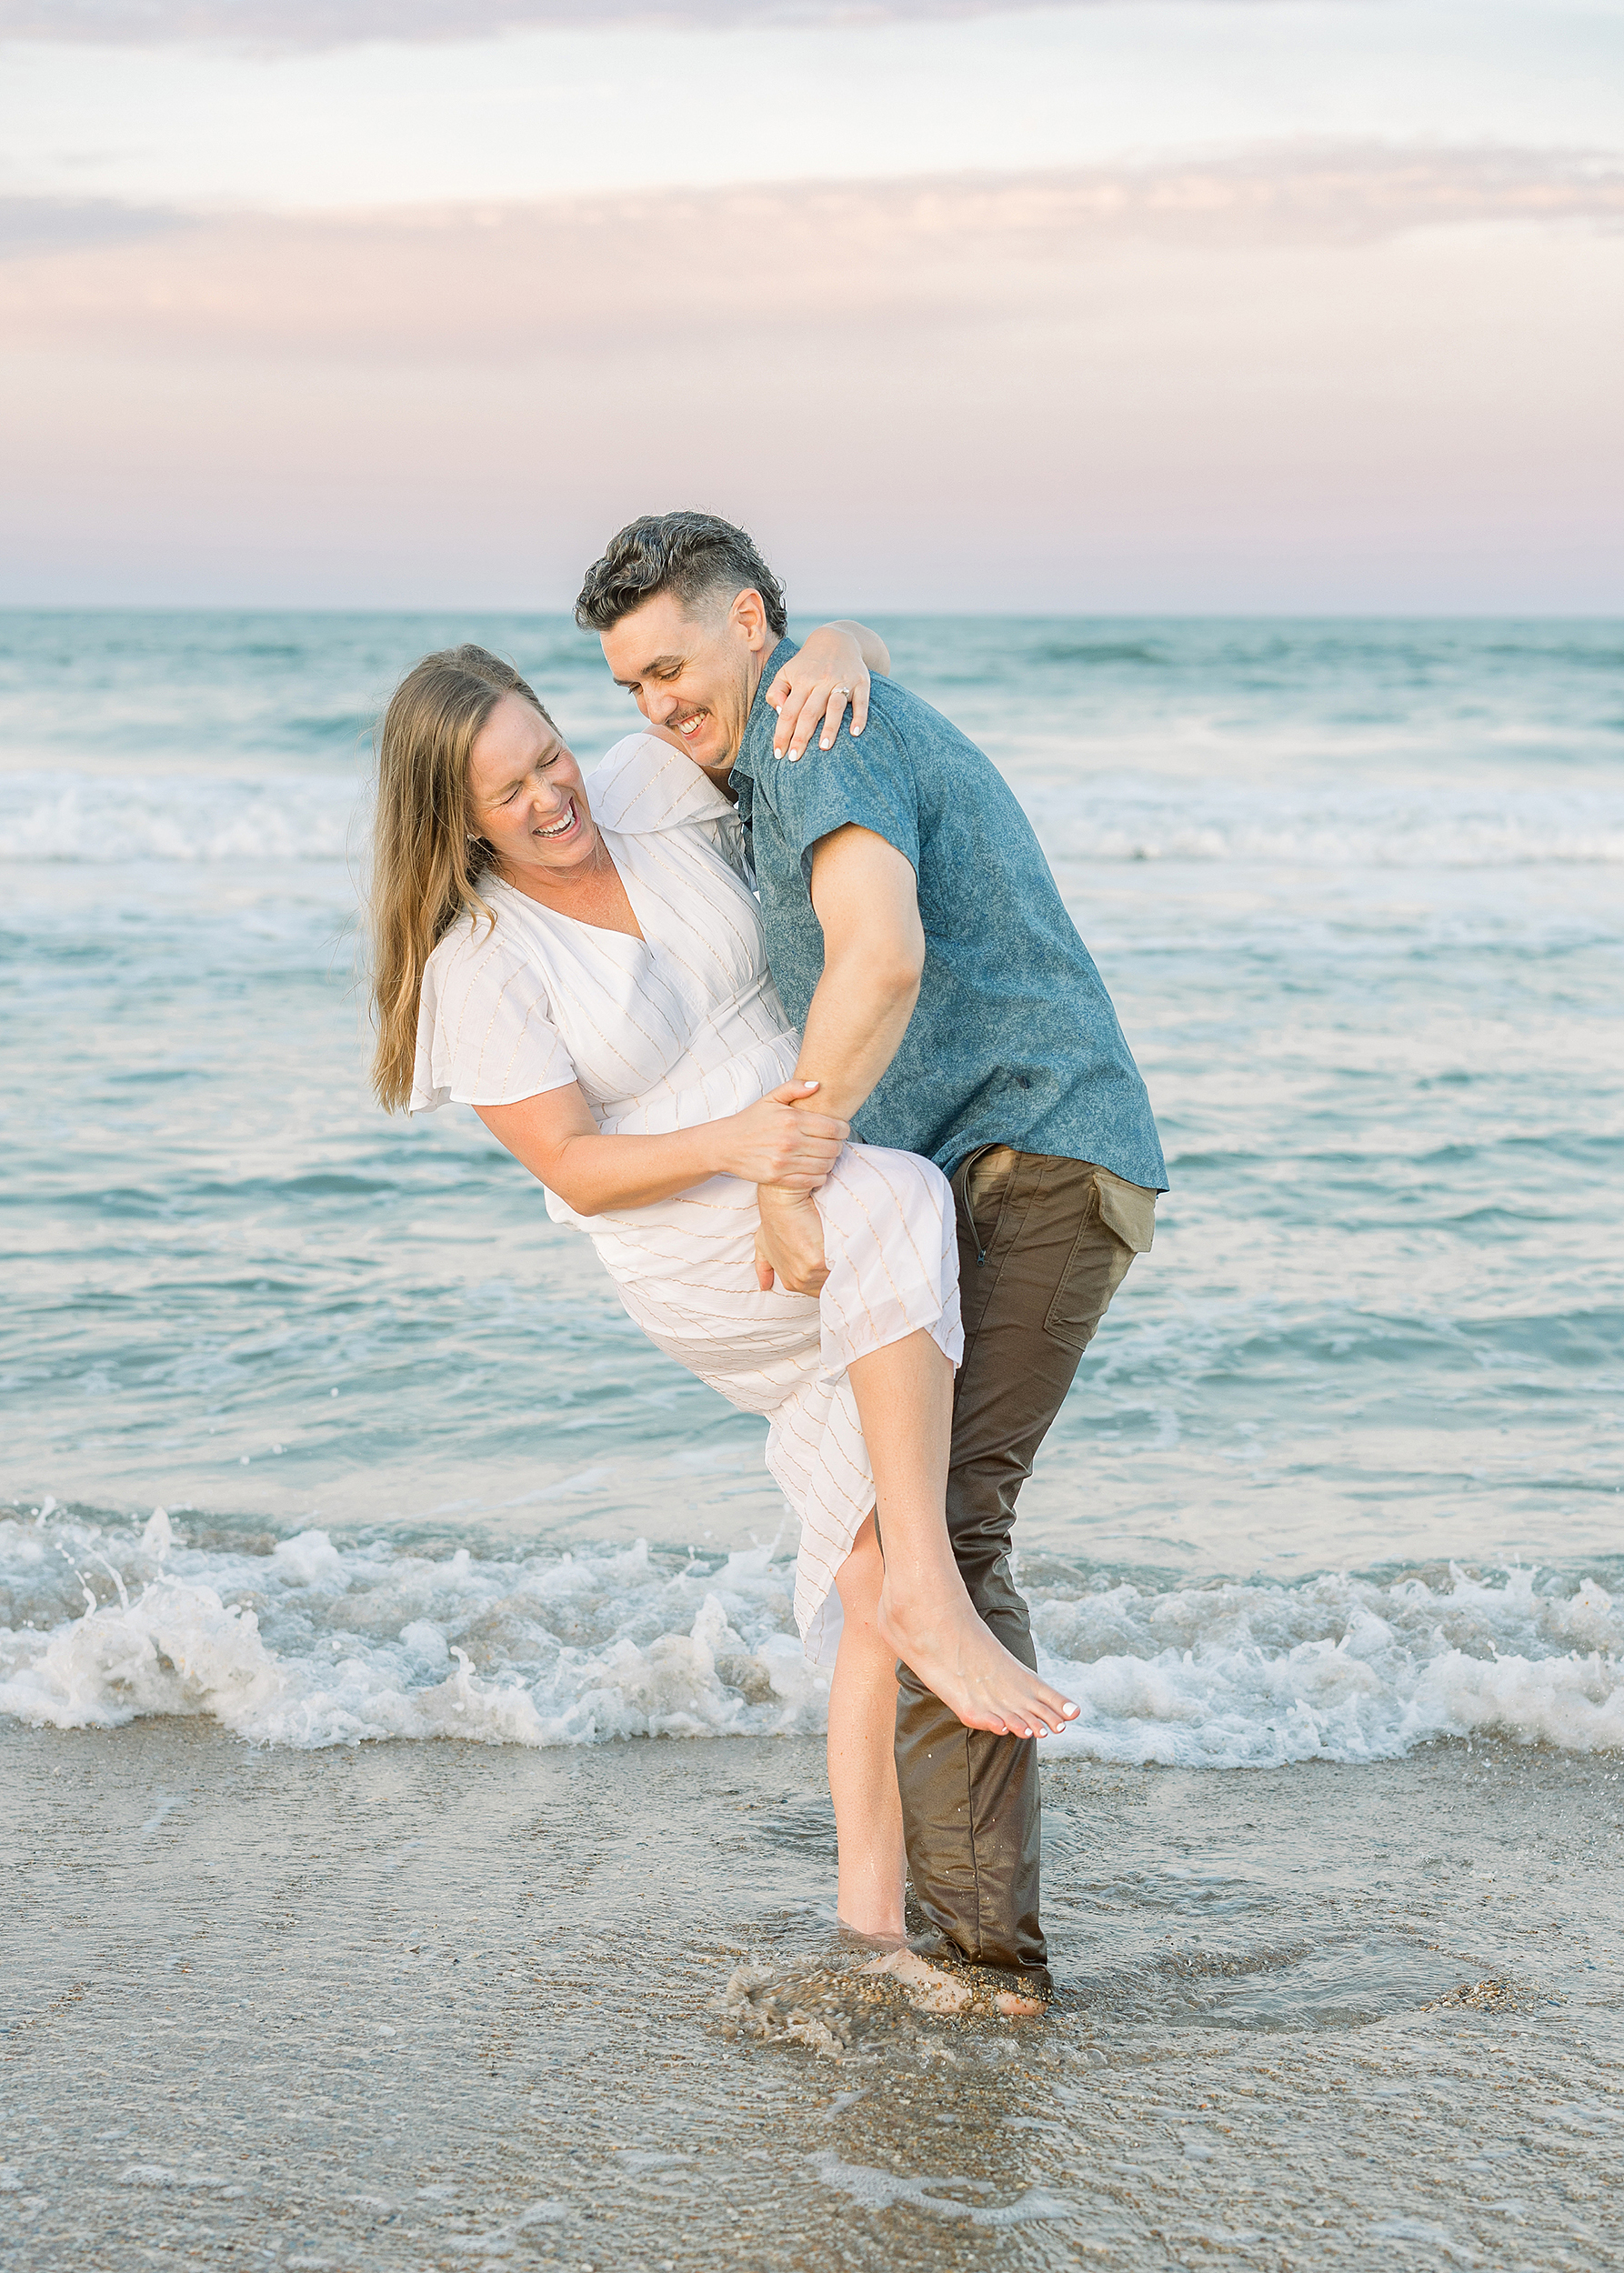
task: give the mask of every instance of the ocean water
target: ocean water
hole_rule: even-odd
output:
[[[1063,1747],[1110,1759],[1240,1767],[1307,1757],[1369,1760],[1474,1729],[1584,1751],[1624,1744],[1624,627],[1606,624],[972,620],[887,620],[897,672],[981,740],[1030,810],[1152,1089],[1174,1186],[1023,1495],[1019,1563],[1046,1663],[1085,1705]],[[208,1715],[253,1741],[300,1746],[448,1735],[530,1744],[817,1728],[825,1701],[788,1615],[793,1533],[760,1461],[760,1431],[642,1342],[581,1241],[468,1114],[390,1122],[369,1103],[356,925],[372,721],[397,674],[426,647],[476,636],[520,662],[588,762],[634,720],[590,642],[560,618],[62,613],[0,616],[0,1093],[5,1303],[0,1311],[0,1711],[69,1727],[159,1714]]]

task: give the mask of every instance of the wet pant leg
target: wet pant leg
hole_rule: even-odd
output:
[[[947,1514],[952,1547],[977,1609],[1008,1650],[1028,1666],[1037,1666],[1027,1606],[1011,1579],[1008,1561],[1017,1497],[1100,1319],[1138,1250],[1148,1246],[1154,1197],[1085,1163],[993,1147],[969,1157],[955,1177],[965,1349],[956,1387]],[[947,1958],[1019,1977],[1007,1985],[1048,1995],[1047,1948],[1039,1920],[1040,1844],[1038,1741],[970,1729],[902,1666],[895,1740],[909,1869],[917,1898]]]

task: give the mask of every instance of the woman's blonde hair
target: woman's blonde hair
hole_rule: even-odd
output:
[[[422,976],[431,951],[462,913],[496,921],[477,888],[482,876],[494,866],[494,855],[474,833],[468,790],[470,750],[498,700],[515,694],[553,723],[530,686],[511,666],[474,644],[424,656],[399,684],[386,711],[380,735],[370,887],[372,1013],[377,1035],[372,1074],[374,1090],[386,1111],[406,1106],[412,1092]]]

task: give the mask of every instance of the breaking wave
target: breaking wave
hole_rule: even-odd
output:
[[[714,1556],[659,1554],[646,1544],[501,1558],[336,1542],[319,1528],[254,1545],[185,1542],[162,1509],[142,1526],[66,1517],[47,1506],[0,1523],[0,1713],[59,1728],[113,1727],[155,1714],[207,1717],[251,1742],[308,1748],[386,1738],[457,1737],[495,1744],[576,1745],[632,1737],[804,1734],[824,1726],[827,1681],[804,1659],[790,1617],[791,1564],[772,1545]],[[1031,1595],[1041,1667],[1081,1703],[1079,1722],[1051,1747],[1120,1763],[1253,1768],[1312,1758],[1358,1763],[1394,1757],[1437,1738],[1485,1735],[1584,1753],[1624,1747],[1624,1607],[1594,1576],[1558,1585],[1522,1567],[1486,1577],[1453,1566],[1445,1573],[1156,1587],[1097,1573]]]
[[[1148,775],[1070,780],[1062,793],[1043,783],[1023,786],[1023,796],[1045,838],[1068,857],[1106,863],[1159,861],[1272,867],[1491,869],[1534,865],[1624,865],[1624,798],[1609,791],[1463,790],[1437,785],[1421,796],[1324,786],[1286,791]],[[104,776],[33,771],[0,776],[0,860],[102,865],[156,860],[202,864],[341,860],[356,837],[358,786],[352,774],[284,771],[222,780],[198,774]]]
[[[1418,1575],[1378,1580],[1333,1573],[1292,1586],[1253,1581],[1149,1592],[1131,1584],[1102,1585],[1082,1599],[1034,1602],[1034,1626],[1044,1671],[1078,1698],[1083,1711],[1063,1745],[1108,1761],[1195,1767],[1266,1767],[1314,1758],[1354,1763],[1395,1757],[1435,1738],[1482,1735],[1584,1753],[1624,1747],[1624,1606],[1591,1577],[1567,1593],[1540,1592],[1537,1569],[1518,1567],[1488,1579],[1452,1565],[1443,1585]]]
[[[1624,800],[1610,793],[1467,793],[1439,787],[1421,797],[1330,791],[1284,794],[1238,787],[1216,796],[1208,784],[1184,791],[1170,782],[1158,794],[1093,796],[1082,801],[1042,788],[1027,800],[1044,838],[1071,858],[1108,863],[1147,861],[1308,869],[1486,870],[1544,865],[1591,866],[1624,864]]]
[[[222,781],[195,776],[105,778],[92,775],[47,777],[20,774],[0,778],[0,860],[103,866],[156,860],[195,864],[342,860],[346,854],[356,790],[350,778],[282,774],[271,778]]]

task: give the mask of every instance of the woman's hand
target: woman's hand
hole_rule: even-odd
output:
[[[721,1139],[719,1157],[722,1170],[754,1184],[776,1186],[797,1194],[807,1195],[822,1186],[850,1131],[847,1122],[805,1109],[805,1103],[819,1086],[815,1082],[792,1079],[744,1111],[713,1125]]]
[[[830,749],[850,701],[852,736],[860,736],[867,721],[872,667],[888,676],[889,656],[882,640],[861,626],[843,621],[819,626],[779,672],[767,692],[767,701],[779,715],[773,739],[775,756],[798,761],[821,725],[820,747]]]

